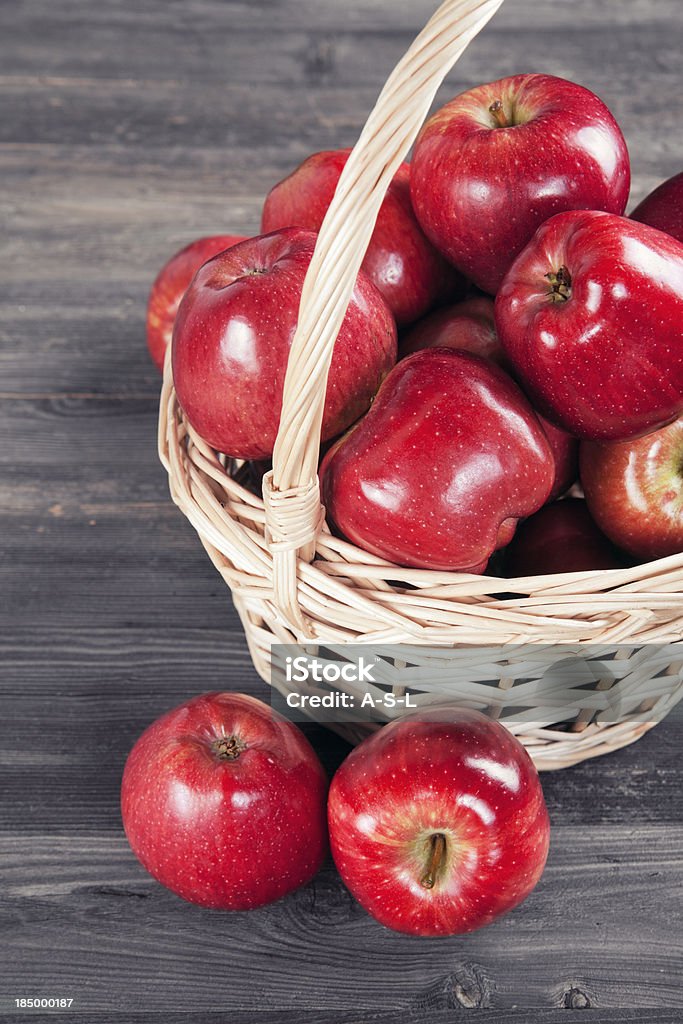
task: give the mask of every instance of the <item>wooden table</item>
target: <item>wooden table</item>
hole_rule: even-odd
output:
[[[221,686],[266,695],[252,667],[230,599],[189,526],[171,504],[155,448],[158,378],[144,348],[145,299],[155,271],[171,252],[200,233],[256,231],[263,193],[311,151],[352,144],[381,83],[433,7],[430,0],[73,0],[25,0],[0,7],[2,231],[1,345],[2,655],[2,980],[0,1009],[10,1015],[16,997],[70,997],[87,1020],[133,1020],[138,1012],[164,1011],[166,1021],[187,1020],[298,1024],[457,1019],[469,1007],[483,1008],[479,1021],[566,1021],[566,1008],[596,1007],[591,1021],[674,1022],[683,1007],[680,912],[682,855],[680,722],[669,721],[628,750],[543,779],[554,827],[549,866],[535,894],[513,915],[470,937],[424,942],[383,931],[352,901],[331,867],[290,899],[251,915],[222,916],[182,903],[148,878],[127,847],[118,817],[118,787],[125,756],[138,734],[157,714],[196,692]],[[441,96],[520,70],[542,70],[576,78],[606,99],[625,129],[633,158],[634,200],[680,167],[680,44],[683,22],[679,0],[580,0],[551,4],[510,0],[453,73]],[[344,743],[318,731],[314,743],[331,769],[344,754]]]

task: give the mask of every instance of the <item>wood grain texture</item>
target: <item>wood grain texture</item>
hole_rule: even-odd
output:
[[[273,1006],[286,1010],[316,1011],[323,993],[329,1013],[349,1009],[349,957],[354,965],[352,998],[355,1011],[405,1011],[409,1018],[443,1009],[564,1007],[568,1000],[587,1005],[679,1007],[680,989],[675,974],[681,950],[671,931],[680,935],[683,862],[683,828],[609,826],[596,834],[562,826],[556,828],[546,874],[535,892],[515,914],[467,937],[416,941],[394,934],[371,921],[340,885],[332,868],[323,870],[311,885],[261,912],[227,915],[188,906],[156,885],[134,861],[121,835],[53,834],[43,839],[12,836],[0,839],[4,878],[2,908],[17,921],[5,965],[5,977],[19,985],[27,960],[43,959],[40,992],[78,992],[80,1009],[152,1009],[165,1004],[172,990],[176,1009],[208,1009],[229,1005],[234,1013]],[[671,909],[665,917],[651,895],[654,884],[667,886]],[[258,959],[269,967],[257,975]],[[630,965],[638,960],[637,976]]]
[[[117,791],[125,757],[139,732],[164,709],[205,688],[232,688],[267,695],[252,666],[229,596],[189,526],[172,506],[155,452],[158,379],[144,348],[144,309],[148,288],[163,259],[195,236],[216,231],[255,232],[265,191],[312,150],[352,144],[387,74],[436,4],[430,0],[113,0],[24,0],[0,5],[0,267],[0,664],[0,957],[0,1011],[11,1017],[15,996],[73,995],[79,1018],[107,1023],[154,1011],[173,1024],[230,1020],[239,1024],[353,1024],[458,1019],[474,1007],[481,1022],[567,1021],[567,1009],[591,1008],[590,1020],[673,1024],[683,1007],[681,940],[681,715],[671,718],[630,749],[543,779],[554,828],[550,865],[538,890],[522,908],[490,929],[466,938],[421,942],[389,933],[370,921],[345,892],[331,867],[291,899],[251,915],[215,915],[181,903],[149,880],[128,850],[120,828]],[[633,202],[680,167],[680,40],[683,18],[679,0],[571,0],[548,8],[530,0],[509,0],[440,91],[440,101],[472,84],[520,71],[540,70],[577,79],[603,96],[622,124],[633,157]],[[348,749],[340,739],[312,728],[311,737],[331,773]]]

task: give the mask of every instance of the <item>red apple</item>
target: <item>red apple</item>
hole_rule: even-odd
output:
[[[428,238],[467,277],[483,290],[494,294],[515,257],[531,239],[536,229],[548,218],[565,210],[594,209],[623,214],[629,193],[630,169],[626,144],[617,123],[599,98],[579,85],[544,74],[522,74],[481,86],[454,98],[426,123],[417,141],[412,164],[411,193],[416,214]]]
[[[163,372],[164,359],[166,350],[171,341],[173,327],[178,308],[185,292],[199,267],[212,257],[244,239],[244,236],[228,235],[218,235],[197,239],[179,251],[162,267],[153,284],[149,295],[146,324],[148,349],[159,370]]]
[[[589,570],[621,568],[625,563],[610,541],[599,529],[591,517],[585,500],[570,498],[546,506],[521,524],[518,528],[512,542],[505,552],[505,563],[507,575],[511,577],[553,574]]]
[[[386,379],[367,415],[327,453],[321,468],[323,499],[330,520],[345,537],[368,551],[404,566],[482,573],[492,552],[510,541],[518,519],[537,510],[546,501],[553,482],[553,458],[546,436],[522,392],[501,369],[475,355],[438,347],[415,353],[398,364]]]
[[[415,325],[400,342],[399,353],[401,357],[423,349],[434,347],[444,347],[470,352],[492,360],[509,373],[511,369],[495,330],[493,300],[483,296],[476,296],[455,305],[435,312]],[[555,480],[548,501],[553,500],[565,492],[575,481],[578,473],[578,444],[577,440],[539,415],[539,419],[547,436],[555,461]]]
[[[588,505],[598,525],[620,548],[641,559],[654,559],[683,551],[683,417],[657,431],[639,439],[618,443],[585,443],[581,445],[580,458],[581,477]]]
[[[309,881],[320,867],[327,849],[325,811],[327,780],[315,753],[300,730],[262,702],[240,693],[208,693],[186,702],[158,719],[138,739],[125,764],[121,796],[123,823],[131,848],[148,872],[180,897],[206,907],[244,911],[272,902]]]
[[[384,199],[362,267],[384,296],[399,326],[417,319],[439,301],[454,297],[464,290],[464,282],[427,240],[415,217],[410,200],[410,166],[405,162],[397,172]],[[332,199],[350,150],[318,152],[309,157],[291,174],[273,188],[266,199],[262,216],[262,232],[293,226],[318,231]]]
[[[683,243],[683,171],[661,184],[641,202],[631,214],[631,218],[665,232]]]
[[[565,493],[576,481],[578,474],[579,441],[537,413],[538,418],[545,433],[552,452],[555,466],[555,476],[551,492],[547,501],[551,502]]]
[[[549,844],[549,821],[538,774],[523,746],[499,723],[475,711],[442,708],[425,710],[384,726],[355,748],[337,771],[330,788],[328,811],[331,850],[341,877],[360,904],[382,924],[401,932],[425,936],[447,935],[476,930],[521,903],[535,887],[543,871]]]
[[[484,296],[474,296],[454,305],[437,310],[415,324],[400,341],[399,351],[401,357],[432,347],[445,347],[473,353],[492,360],[505,368],[506,359],[495,330],[493,300]]]
[[[511,267],[495,300],[496,329],[518,380],[542,414],[574,436],[584,439],[621,440],[636,436],[672,420],[683,411],[683,245],[663,233],[629,219],[599,212],[578,211],[560,214],[544,224]]]
[[[199,270],[180,305],[173,334],[173,375],[179,401],[192,426],[207,443],[228,455],[246,459],[266,459],[272,454],[281,412],[284,378],[290,346],[295,332],[303,283],[317,239],[311,231],[289,229],[247,240],[214,258]],[[328,380],[322,433],[324,440],[341,433],[367,409],[382,380],[396,360],[396,326],[388,307],[370,280],[361,272],[336,342]]]

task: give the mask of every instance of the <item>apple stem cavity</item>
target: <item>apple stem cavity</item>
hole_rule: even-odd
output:
[[[232,761],[237,759],[246,748],[246,744],[233,735],[222,737],[216,740],[212,745],[213,752],[217,759]]]
[[[492,115],[496,126],[502,128],[510,127],[510,124],[504,110],[502,101],[500,99],[496,99],[489,107],[489,111]]]
[[[420,880],[420,884],[427,889],[431,889],[434,887],[442,866],[445,860],[447,847],[446,836],[442,833],[433,833],[430,838],[429,858],[426,871]]]
[[[551,287],[548,293],[550,300],[554,302],[563,302],[568,300],[571,296],[571,287],[572,279],[567,267],[562,265],[555,273],[551,272],[544,275]]]

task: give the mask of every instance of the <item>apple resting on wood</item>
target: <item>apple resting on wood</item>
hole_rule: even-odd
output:
[[[411,173],[411,193],[416,214],[429,239],[467,277],[483,290],[495,294],[508,267],[546,219],[565,210],[594,209],[620,214],[625,210],[630,184],[630,166],[625,140],[614,118],[601,100],[587,89],[566,80],[542,74],[523,74],[480,86],[453,99],[427,122],[416,142]]]
[[[318,758],[301,731],[267,705],[249,696],[232,693],[209,693],[195,698],[163,715],[141,735],[127,759],[122,783],[121,804],[124,827],[132,849],[145,868],[166,887],[190,902],[217,909],[246,910],[270,903],[307,882],[319,869],[327,850],[326,807],[327,779]]]
[[[645,433],[675,419],[683,410],[683,246],[668,235],[630,219],[594,211],[563,213],[544,223],[507,273],[495,302],[496,329],[518,380],[542,414],[576,437],[592,440],[622,440]]]
[[[381,207],[372,237],[363,262],[363,269],[383,295],[399,326],[412,322],[422,315],[438,302],[455,298],[464,291],[464,283],[457,273],[427,240],[415,216],[410,200],[410,165],[404,162],[393,178]],[[343,168],[349,156],[349,150],[319,152],[309,157],[291,174],[272,189],[264,203],[261,230],[267,232],[286,227],[300,227],[318,231],[333,197]]]
[[[209,259],[235,244],[244,240],[244,236],[228,235],[207,236],[196,240],[176,253],[162,268],[153,283],[148,302],[147,313],[147,342],[150,353],[159,370],[163,372],[164,359],[166,350],[171,341],[174,322],[182,298],[197,270]]]
[[[640,439],[618,443],[583,443],[580,452],[581,477],[589,507],[599,526],[620,548],[641,559],[654,559],[683,551],[683,418]]]
[[[331,851],[342,879],[361,905],[381,923],[397,931],[424,936],[450,935],[480,928],[524,901],[542,875],[549,845],[549,820],[538,775],[529,754],[504,726],[472,710],[428,709],[384,726],[354,749],[335,774],[329,792],[328,813]]]
[[[510,577],[515,577],[618,568],[624,567],[624,561],[609,540],[599,529],[591,517],[585,500],[570,498],[545,507],[521,524],[505,553],[506,574]]]
[[[484,296],[475,296],[453,306],[436,311],[413,326],[400,343],[398,354],[402,357],[427,348],[444,347],[465,351],[490,359],[509,373],[511,369],[495,330],[493,300]],[[551,447],[555,461],[555,480],[548,500],[552,501],[567,491],[576,479],[578,472],[578,441],[543,417],[538,415]]]
[[[267,459],[272,453],[279,423],[287,359],[297,323],[302,286],[314,250],[316,234],[298,229],[288,229],[244,241],[205,264],[197,273],[179,308],[173,335],[173,375],[179,402],[195,430],[207,443],[227,455],[247,459]],[[396,325],[379,291],[361,270],[336,343],[328,379],[321,439],[333,438],[352,424],[368,407],[381,382],[396,360]]]
[[[645,198],[630,215],[632,219],[649,225],[668,234],[683,244],[683,171],[664,182]]]
[[[370,552],[404,566],[482,573],[492,552],[510,541],[518,519],[537,510],[546,500],[553,484],[554,467],[551,449],[537,417],[516,384],[497,366],[476,356],[442,347],[415,353],[398,364],[384,382],[368,414],[327,453],[320,470],[323,499],[330,520],[345,537]]]

